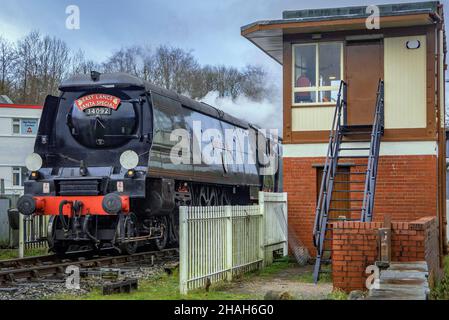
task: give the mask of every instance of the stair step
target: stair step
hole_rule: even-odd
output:
[[[341,133],[343,136],[350,135],[371,135],[372,133],[372,131],[344,131]]]
[[[359,139],[355,140],[342,140],[341,143],[362,143],[371,142],[371,139]]]
[[[363,200],[355,199],[331,199],[331,202],[363,202]]]
[[[367,171],[361,172],[341,172],[337,171],[336,174],[337,175],[366,175]]]
[[[334,183],[339,184],[363,184],[366,182],[364,181],[334,181]]]
[[[342,209],[332,208],[328,210],[330,211],[328,212],[361,212],[362,208],[354,209]]]
[[[328,221],[332,221],[345,222],[360,222],[360,219],[341,219],[335,218],[331,218],[329,219],[328,220]]]
[[[369,155],[339,155],[338,157],[339,159],[346,158],[367,158],[365,159],[369,158]]]
[[[348,192],[353,193],[364,193],[364,190],[334,190],[333,192],[341,193],[345,192],[344,193]]]
[[[347,150],[369,150],[372,148],[368,147],[350,147],[346,148],[346,147],[344,148],[339,148],[340,151]]]

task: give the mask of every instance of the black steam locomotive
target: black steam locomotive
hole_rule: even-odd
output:
[[[281,148],[278,138],[215,108],[153,85],[128,74],[100,74],[92,71],[92,75],[76,76],[63,82],[59,88],[62,93],[59,97],[50,96],[46,99],[35,144],[35,152],[27,158],[26,165],[31,174],[25,185],[25,195],[18,200],[18,211],[25,215],[49,215],[48,242],[52,251],[62,254],[70,250],[88,247],[94,249],[110,246],[129,254],[135,252],[139,245],[149,243],[160,250],[178,241],[178,206],[206,206],[251,204],[256,201],[260,190],[276,191],[279,187],[279,163]]]

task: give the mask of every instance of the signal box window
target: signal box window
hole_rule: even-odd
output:
[[[293,105],[319,104],[332,105],[336,103],[340,82],[343,77],[342,56],[343,47],[341,43],[334,42],[330,43],[300,44],[293,46]]]

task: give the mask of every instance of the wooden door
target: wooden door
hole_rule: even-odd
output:
[[[347,90],[348,106],[348,125],[372,125],[374,116],[376,99],[377,88],[379,79],[383,77],[383,43],[380,39],[373,41],[364,41],[348,42],[346,45],[345,72],[345,76],[348,86]]]

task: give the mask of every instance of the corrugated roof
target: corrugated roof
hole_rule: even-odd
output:
[[[352,7],[335,8],[319,9],[309,9],[303,10],[283,11],[283,19],[292,19],[306,21],[342,18],[340,19],[353,18],[361,18],[370,16],[372,14],[366,12],[367,6],[356,6]],[[398,4],[394,4],[378,5],[380,16],[386,16],[410,14],[437,12],[439,1],[431,1],[429,2],[406,3]]]
[[[366,29],[366,19],[372,15],[371,10],[366,6],[354,6],[350,7],[296,10],[283,12],[283,19],[267,20],[262,20],[246,25],[241,28],[242,35],[278,62],[283,63],[283,34],[308,33],[318,33],[351,30]],[[378,5],[382,26],[386,28],[430,25],[443,19],[442,14],[441,6],[439,1],[422,2],[395,4]]]
[[[306,22],[330,20],[336,20],[360,18],[366,18],[370,16],[371,12],[367,13],[367,6],[356,6],[352,7],[329,8],[319,9],[308,9],[302,10],[284,11],[282,19],[256,21],[256,22],[246,25],[241,28],[242,32],[256,25],[267,25],[285,23]],[[425,2],[380,5],[378,5],[381,17],[426,13],[437,13],[439,4],[439,1],[429,1]]]

